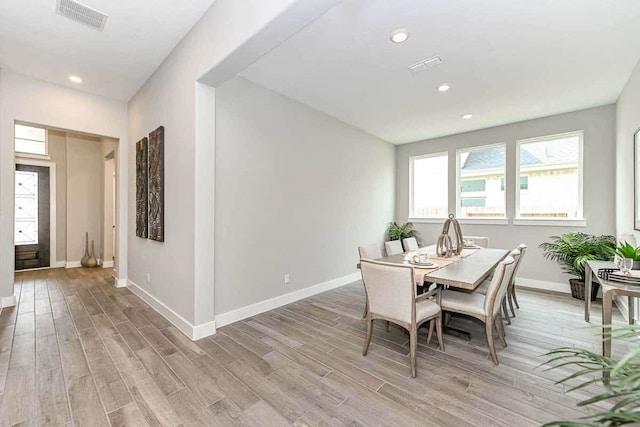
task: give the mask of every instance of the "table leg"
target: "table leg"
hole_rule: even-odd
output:
[[[632,296],[628,296],[628,319],[629,325],[635,325],[635,314],[634,297]]]
[[[602,353],[604,357],[611,357],[612,345],[611,334],[612,312],[612,300],[614,292],[614,289],[603,289],[602,314]],[[605,379],[605,383],[608,383],[610,372],[603,372],[603,378]]]
[[[585,293],[584,291],[585,299],[584,297],[585,303],[585,321],[588,322],[590,321],[590,312],[591,300],[592,278],[592,272],[591,268],[587,263],[585,266]]]

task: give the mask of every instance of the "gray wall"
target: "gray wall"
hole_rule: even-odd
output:
[[[634,231],[634,144],[633,135],[640,126],[640,63],[638,63],[619,98],[616,107],[616,135],[617,141],[616,150],[616,226],[618,234]],[[636,231],[636,238],[640,243],[640,233]]]
[[[593,234],[615,234],[615,135],[615,106],[611,105],[522,122],[398,146],[396,160],[397,179],[396,198],[396,220],[405,222],[409,214],[409,157],[423,154],[449,151],[449,171],[455,171],[455,161],[456,149],[498,143],[507,143],[507,182],[513,182],[515,174],[516,140],[580,130],[584,130],[584,215],[587,221],[587,227],[502,225],[462,224],[463,234],[489,236],[491,247],[511,248],[522,242],[528,245],[529,250],[519,272],[519,277],[548,283],[529,283],[532,285],[565,292],[569,290],[567,279],[557,264],[544,259],[538,245],[547,240],[549,236],[562,234],[567,231],[580,231]],[[441,224],[415,224],[427,243],[434,242],[442,228]],[[514,218],[515,185],[507,188],[507,217]],[[455,173],[450,173],[449,188],[449,211],[455,213]]]
[[[354,273],[358,258],[357,245],[382,241],[386,224],[394,218],[394,146],[299,103],[241,78],[234,78],[216,90],[215,284],[215,311],[217,315],[274,297]],[[282,280],[285,273],[289,273],[291,282],[285,285]]]

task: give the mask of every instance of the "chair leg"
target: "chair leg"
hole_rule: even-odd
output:
[[[429,329],[426,343],[429,344],[433,334],[435,326],[435,318],[429,321]]]
[[[437,316],[435,319],[436,329],[436,333],[437,333],[440,350],[444,352],[445,351],[443,335],[442,330],[442,320],[441,316]]]
[[[501,314],[498,313],[495,323],[496,323],[496,328],[499,335],[499,337],[503,345],[503,347],[507,347],[507,345],[505,337],[505,332],[502,318]]]
[[[515,304],[518,309],[520,308],[516,295],[515,283],[512,288],[512,293],[511,293]]]
[[[412,377],[415,378],[417,369],[416,366],[416,362],[417,340],[417,329],[415,325],[412,325],[410,332],[410,351],[411,365]]]
[[[444,315],[444,324],[447,325],[450,323],[451,317],[451,313],[449,312],[445,312]]]
[[[367,330],[363,351],[363,356],[366,356],[371,341],[372,335],[373,323],[373,319],[369,318],[367,318]]]
[[[365,299],[365,306],[363,315],[363,319],[365,319],[367,318],[368,310],[368,299]]]
[[[507,300],[506,296],[505,296],[502,301],[501,305],[501,309],[504,314],[504,318],[509,326],[511,323],[510,317],[507,310]]]
[[[485,323],[486,335],[488,345],[491,356],[494,364],[497,365],[499,364],[496,353],[494,340],[493,337],[494,319],[490,318],[487,318]]]
[[[510,289],[507,293],[507,296],[509,304],[511,311],[511,317],[516,317],[514,306],[513,298],[513,294]]]

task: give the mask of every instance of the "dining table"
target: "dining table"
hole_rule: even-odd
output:
[[[403,253],[376,259],[378,261],[402,265],[409,265],[413,267],[417,284],[431,283],[468,292],[472,292],[486,279],[491,275],[498,263],[506,257],[509,251],[504,249],[486,248],[471,246],[463,248],[460,254],[448,257],[436,255],[436,245],[430,245],[411,252],[421,254],[429,254],[429,259],[436,265],[427,267],[410,262],[408,253]],[[456,336],[467,340],[471,340],[471,333],[444,325],[443,332],[447,334]]]

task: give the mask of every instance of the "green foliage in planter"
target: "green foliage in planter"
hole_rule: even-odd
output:
[[[394,222],[388,223],[387,231],[388,237],[390,241],[397,240],[401,240],[406,238],[415,237],[419,245],[421,245],[422,241],[418,231],[413,228],[413,223],[409,222],[406,223],[401,226]]]
[[[636,344],[635,348],[618,361],[587,350],[570,347],[559,348],[546,353],[552,358],[544,364],[554,365],[549,369],[574,366],[579,370],[558,381],[557,384],[563,384],[575,380],[581,380],[578,384],[569,389],[568,392],[585,388],[589,386],[593,388],[603,385],[600,393],[578,403],[577,407],[584,407],[598,403],[611,405],[609,410],[594,409],[595,413],[583,418],[584,421],[555,421],[546,424],[542,427],[552,426],[569,427],[619,426],[629,424],[640,425],[640,345]],[[627,338],[637,341],[639,333],[635,325],[625,327],[617,327],[609,338],[617,340]],[[609,383],[605,385],[602,375],[604,371],[610,374]]]
[[[615,246],[615,237],[608,235],[596,236],[578,232],[568,232],[558,236],[551,236],[552,241],[543,243],[539,245],[543,252],[545,258],[556,261],[560,264],[565,272],[578,277],[584,282],[585,277],[585,270],[586,262],[590,260],[611,260],[613,255],[611,251]]]
[[[635,248],[626,241],[623,245],[622,243],[616,248],[611,248],[611,252],[617,255],[622,258],[630,258],[636,261],[640,261],[640,247]]]

